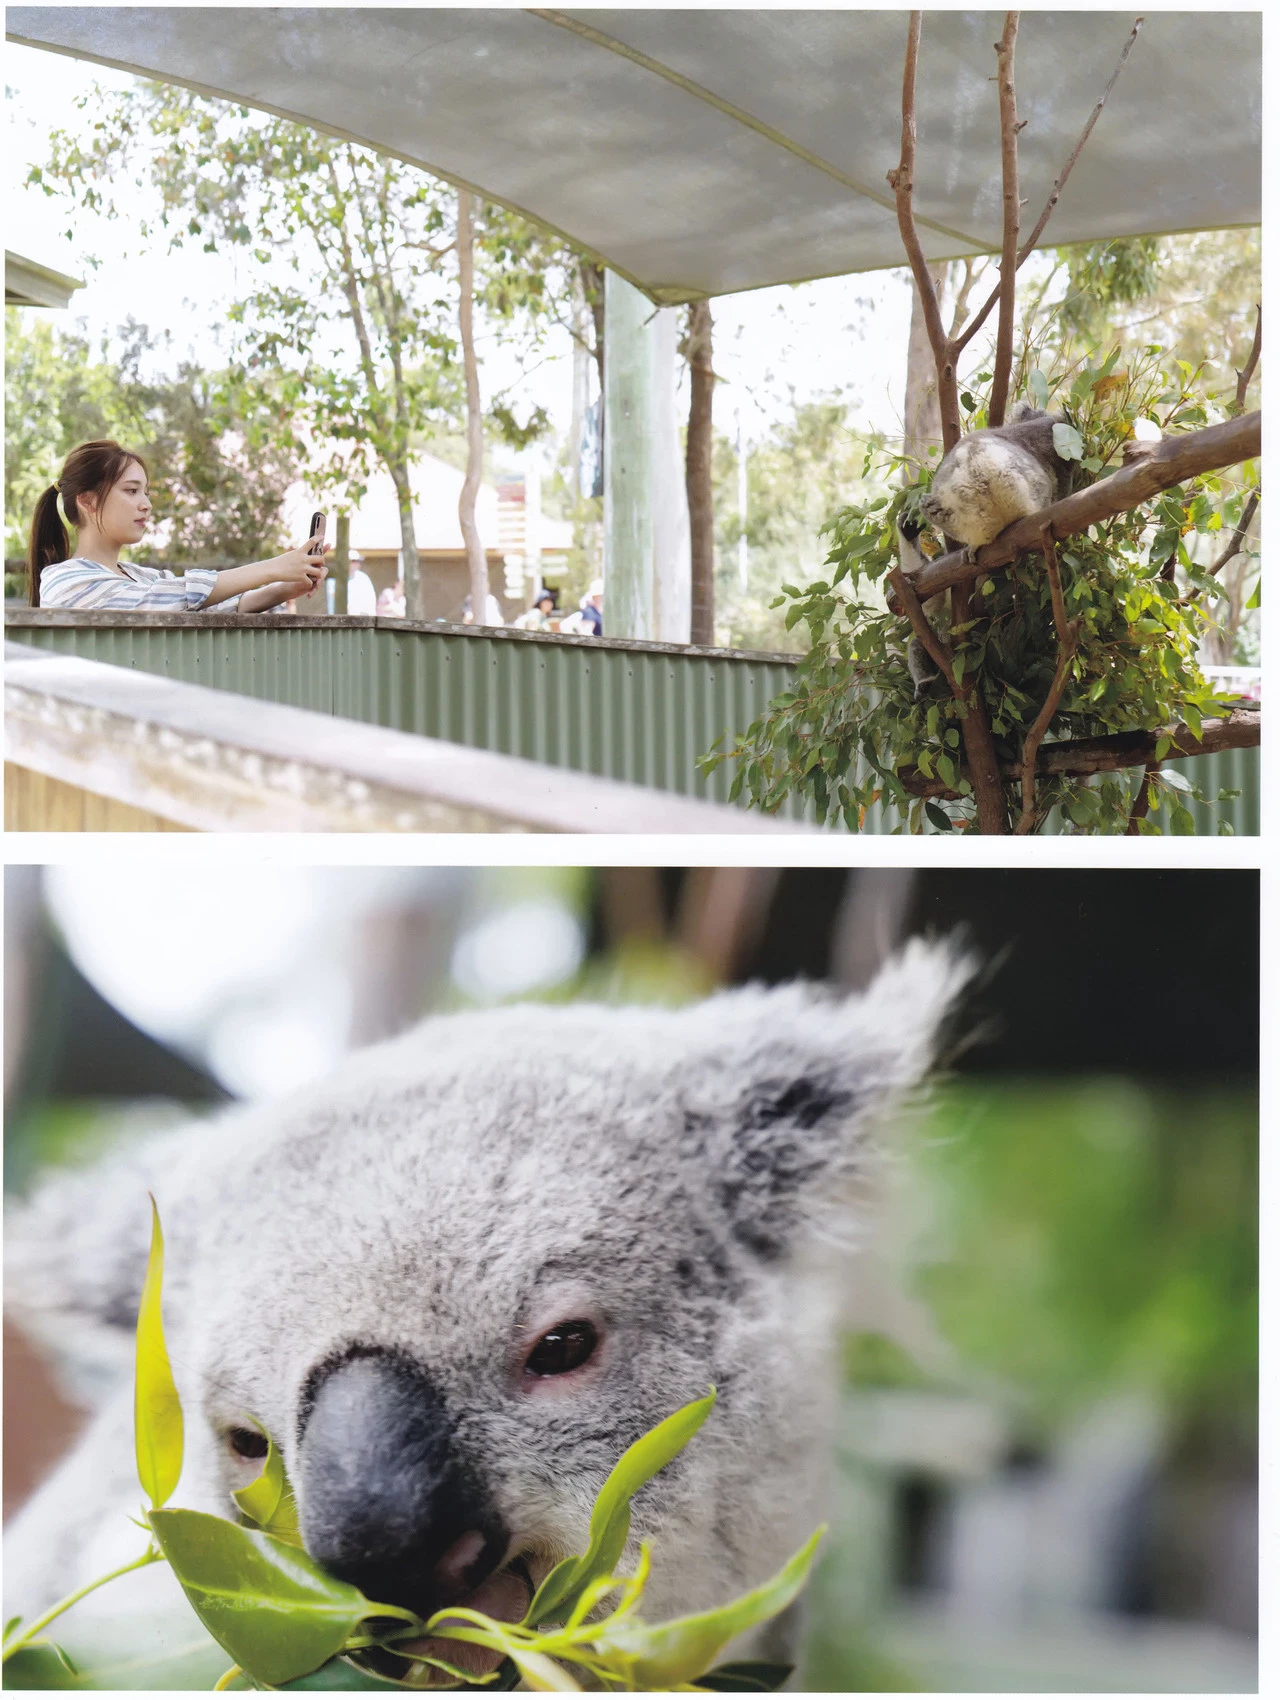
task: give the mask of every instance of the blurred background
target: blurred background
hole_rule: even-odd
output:
[[[269,1099],[325,1072],[341,1052],[395,1033],[428,1011],[529,997],[687,1000],[721,984],[807,976],[856,989],[904,935],[966,927],[988,964],[963,1049],[893,1167],[879,1256],[887,1279],[859,1294],[843,1349],[846,1380],[831,1539],[812,1597],[805,1688],[825,1690],[1240,1692],[1257,1688],[1257,1249],[1258,875],[1251,871],[964,871],[660,868],[226,870],[212,888],[124,904],[116,869],[12,867],[6,869],[5,1189],[21,1195],[48,1164],[81,1162],[111,1142],[237,1099]],[[20,1332],[5,1326],[4,1489],[7,1516],[73,1441],[85,1413]]]

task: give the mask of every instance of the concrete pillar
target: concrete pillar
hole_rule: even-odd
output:
[[[678,310],[656,309],[645,295],[609,270],[605,275],[605,370],[604,625],[607,635],[689,642],[690,588],[689,530],[676,399]]]

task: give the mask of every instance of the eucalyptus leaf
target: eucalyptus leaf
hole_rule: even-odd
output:
[[[630,1502],[636,1492],[674,1458],[701,1427],[715,1404],[714,1388],[705,1397],[682,1407],[633,1444],[623,1455],[606,1480],[597,1497],[591,1518],[589,1543],[585,1554],[558,1564],[538,1590],[523,1621],[528,1626],[567,1617],[583,1588],[598,1576],[611,1574],[624,1550],[630,1526]]]
[[[316,1669],[337,1653],[362,1620],[372,1616],[410,1616],[397,1608],[372,1605],[358,1590],[327,1575],[301,1550],[268,1535],[198,1511],[174,1509],[151,1512],[150,1521],[160,1546],[198,1617],[229,1657],[257,1680],[275,1686]]]
[[[826,1527],[819,1529],[773,1578],[729,1605],[668,1623],[650,1626],[633,1620],[604,1626],[596,1642],[599,1652],[612,1656],[625,1668],[630,1685],[642,1689],[669,1689],[680,1683],[693,1682],[711,1667],[721,1649],[739,1635],[785,1610],[804,1587]]]
[[[234,1491],[232,1497],[241,1510],[257,1527],[281,1540],[300,1547],[302,1543],[298,1525],[296,1502],[279,1454],[268,1436],[268,1450],[262,1473],[244,1488]]]
[[[164,1244],[157,1207],[152,1197],[152,1229],[150,1249],[136,1329],[135,1386],[135,1442],[138,1476],[153,1508],[162,1507],[178,1485],[183,1459],[183,1416],[165,1344],[162,1314],[162,1291]]]
[[[792,1673],[794,1666],[758,1661],[736,1661],[719,1666],[698,1678],[695,1686],[700,1690],[716,1692],[775,1692],[781,1689]]]
[[[1060,422],[1053,425],[1053,441],[1055,451],[1061,459],[1071,461],[1080,461],[1084,454],[1084,443],[1080,434],[1073,426]]]

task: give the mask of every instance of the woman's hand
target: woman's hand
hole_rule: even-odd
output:
[[[248,613],[263,611],[295,597],[309,597],[324,581],[328,572],[323,560],[324,530],[323,523],[319,532],[305,543],[276,557],[219,572],[213,589],[202,606],[208,608],[237,596],[241,596],[240,611]]]
[[[287,551],[280,556],[256,565],[262,571],[259,585],[285,585],[289,587],[283,599],[309,595],[321,585],[327,576],[327,569],[322,558],[314,552],[314,544],[310,542],[306,545]],[[319,540],[322,551],[323,543],[322,533]]]

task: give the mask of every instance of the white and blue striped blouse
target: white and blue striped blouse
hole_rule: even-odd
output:
[[[218,578],[215,569],[191,567],[180,577],[167,570],[120,562],[121,576],[104,565],[80,556],[45,567],[40,580],[40,606],[47,607],[125,611],[156,611],[189,612],[202,609]],[[217,603],[216,612],[231,613],[237,612],[239,596]]]

